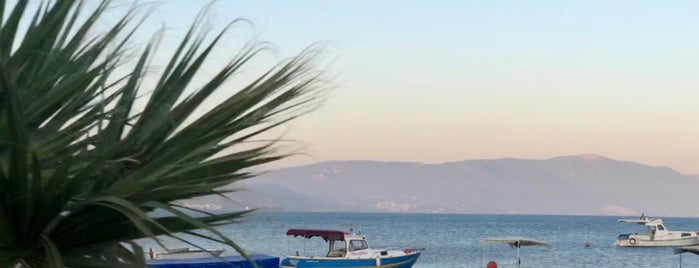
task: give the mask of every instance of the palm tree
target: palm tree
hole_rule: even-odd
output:
[[[20,0],[12,7],[0,0],[0,267],[126,267],[145,266],[143,249],[133,241],[137,239],[170,237],[195,247],[200,247],[180,234],[186,234],[228,245],[243,253],[241,247],[213,227],[233,223],[247,212],[212,214],[179,206],[175,201],[213,194],[221,195],[228,192],[221,187],[257,175],[251,168],[286,157],[275,141],[259,143],[262,134],[307,112],[317,105],[323,86],[312,66],[316,54],[310,49],[273,67],[242,88],[230,90],[224,84],[263,48],[258,44],[251,44],[238,51],[235,57],[203,83],[194,84],[193,79],[222,38],[225,30],[207,40],[196,20],[155,79],[154,87],[145,88],[144,82],[157,42],[152,41],[135,55],[127,47],[140,25],[135,9],[127,10],[119,20],[101,34],[95,35],[95,25],[104,21],[103,15],[111,4],[105,0],[90,8],[95,1],[61,0],[41,2],[34,11],[26,0]],[[192,115],[213,93],[222,90],[231,93],[217,105],[197,117]],[[135,101],[145,95],[144,105]],[[191,94],[187,88],[196,88]]]

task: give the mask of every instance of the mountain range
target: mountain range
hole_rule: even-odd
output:
[[[699,188],[699,177],[679,173],[667,167],[656,167],[633,162],[615,160],[597,155],[577,155],[538,160],[509,158],[488,160],[473,160],[436,164],[413,162],[350,161],[331,161],[275,170],[233,185],[237,189],[244,189],[228,196],[237,202],[232,205],[214,197],[193,201],[227,209],[250,208],[302,211],[377,212],[509,214],[602,215],[622,215],[699,216],[699,206],[694,204]]]

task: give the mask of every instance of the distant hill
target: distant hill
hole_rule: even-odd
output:
[[[487,213],[510,214],[570,214],[593,215],[638,215],[645,211],[646,215],[669,216],[699,216],[699,207],[694,203],[699,192],[699,179],[695,176],[681,174],[666,167],[655,167],[632,162],[615,160],[595,155],[578,155],[539,160],[514,159],[472,160],[439,164],[428,164],[409,162],[349,161],[332,161],[277,170],[235,185],[248,190],[229,195],[243,207],[304,211],[408,212],[415,213]]]

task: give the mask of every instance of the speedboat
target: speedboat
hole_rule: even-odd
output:
[[[147,266],[151,268],[200,268],[204,267],[211,268],[220,268],[231,267],[250,268],[254,267],[251,261],[257,264],[259,268],[279,268],[279,258],[263,254],[251,254],[246,257],[235,255],[223,256],[224,249],[210,249],[206,250],[202,249],[174,248],[165,251],[156,253],[151,249],[147,252],[148,258],[146,261]]]
[[[294,256],[289,256],[281,261],[281,268],[325,267],[341,267],[356,268],[360,267],[409,268],[414,265],[421,253],[421,249],[412,249],[408,248],[401,250],[371,249],[368,245],[364,235],[347,232],[332,230],[300,229],[291,229],[286,232],[288,236],[308,238],[319,237],[326,241],[328,246],[327,254],[320,256],[307,256],[299,255],[298,250]]]
[[[198,258],[219,257],[224,251],[224,249],[212,249],[206,250],[200,249],[178,248],[173,248],[168,250],[167,248],[165,252],[153,252],[152,249],[149,250],[148,255],[150,259],[191,259]]]
[[[699,239],[697,236],[697,232],[691,231],[669,231],[664,225],[662,219],[647,218],[642,216],[640,219],[621,219],[617,221],[619,222],[640,224],[646,226],[647,232],[644,234],[633,233],[620,234],[617,238],[615,244],[622,247],[678,247],[695,245],[699,245]]]
[[[263,254],[253,254],[246,257],[236,255],[226,256],[212,256],[200,258],[161,259],[157,259],[147,260],[146,263],[149,268],[229,268],[233,267],[238,268],[253,268],[252,260],[259,268],[279,268],[279,258]]]

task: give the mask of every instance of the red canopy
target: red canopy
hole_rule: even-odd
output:
[[[286,235],[295,236],[301,236],[305,238],[311,238],[315,236],[323,237],[322,238],[327,241],[332,240],[337,240],[344,241],[345,232],[333,230],[326,230],[304,229],[291,229],[287,231]]]

